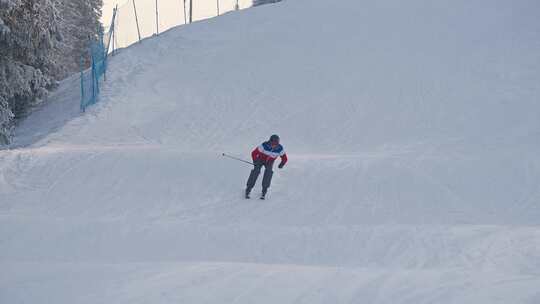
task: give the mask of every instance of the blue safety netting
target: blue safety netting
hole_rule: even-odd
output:
[[[80,77],[81,81],[81,98],[80,105],[81,111],[85,111],[87,107],[97,102],[99,97],[100,87],[100,80],[106,75],[108,54],[109,48],[114,31],[114,24],[115,14],[111,25],[107,32],[100,31],[99,39],[91,43],[89,51],[90,63],[91,67],[85,71],[83,67],[84,57],[81,58],[81,73]]]
[[[237,10],[242,6],[242,8],[251,6],[252,0],[203,0],[199,1],[179,0],[125,0],[114,8],[110,27],[92,43],[87,55],[81,59],[81,100],[80,105],[81,111],[85,111],[87,107],[98,101],[100,89],[100,80],[105,77],[107,70],[107,62],[110,50],[121,49],[140,42],[146,38],[156,35],[173,27],[188,23],[192,14],[193,20],[199,20],[212,17],[228,11]],[[277,2],[281,0],[253,0],[253,3],[264,3]],[[215,11],[203,9],[200,7],[215,7]],[[195,6],[191,10],[189,5],[194,3]],[[90,68],[85,70],[89,64]],[[206,2],[203,6],[201,2]]]

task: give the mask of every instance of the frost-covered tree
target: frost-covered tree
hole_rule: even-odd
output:
[[[57,49],[56,55],[63,64],[61,73],[59,79],[75,72],[79,71],[82,57],[84,67],[88,67],[90,63],[88,52],[91,43],[99,38],[100,32],[102,32],[102,26],[100,22],[102,12],[103,0],[56,0],[60,18],[59,27],[63,38]]]
[[[79,70],[81,54],[87,55],[91,41],[97,39],[102,28],[99,21],[101,17],[102,0],[0,0],[0,144],[7,143],[14,118],[22,115],[54,86],[56,82],[70,74]],[[84,56],[84,64],[86,68],[89,64],[89,56]]]
[[[54,82],[51,76],[57,64],[51,55],[51,51],[60,37],[57,25],[57,13],[51,0],[0,0],[0,142],[5,143],[8,139],[13,117],[21,116],[27,108],[46,93],[48,88],[52,87]]]

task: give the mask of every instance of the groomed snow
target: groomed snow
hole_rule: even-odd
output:
[[[68,79],[45,107],[32,115],[18,127],[14,148],[0,152],[0,303],[392,303],[529,303],[540,303],[540,14],[540,2],[535,0],[375,1],[288,0],[280,3],[237,12],[176,29],[123,50],[112,58],[101,100],[83,115],[78,114],[77,81]],[[277,172],[267,201],[241,199],[250,166],[221,157],[222,151],[247,159],[252,148],[273,133],[280,134],[291,163]]]

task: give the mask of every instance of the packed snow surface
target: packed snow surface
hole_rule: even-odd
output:
[[[79,115],[76,79],[67,80],[45,108],[37,111],[19,126],[13,150],[0,151],[0,303],[391,303],[505,303],[540,303],[540,6],[537,0],[360,1],[293,0],[238,12],[172,30],[121,51],[111,61],[100,103]],[[272,133],[279,133],[291,162],[282,170],[276,170],[268,201],[244,200],[241,195],[251,166],[221,157],[222,151],[243,158]]]

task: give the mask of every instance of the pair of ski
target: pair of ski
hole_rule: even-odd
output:
[[[265,194],[260,194],[262,195],[258,198],[261,200],[265,200]],[[251,199],[250,194],[245,194],[245,199],[250,199],[250,197]]]

